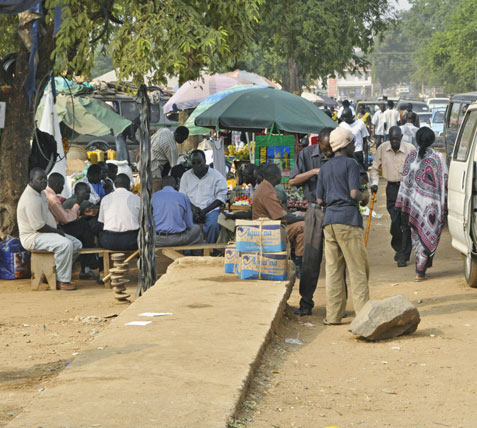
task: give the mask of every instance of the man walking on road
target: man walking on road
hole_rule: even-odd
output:
[[[384,142],[385,128],[385,124],[384,113],[386,107],[384,103],[381,103],[379,106],[380,110],[376,111],[372,119],[372,123],[374,127],[373,132],[373,136],[375,137],[376,145],[376,149]]]
[[[387,181],[386,194],[386,204],[391,220],[391,225],[390,232],[392,237],[391,241],[391,245],[395,252],[395,257],[398,267],[406,267],[409,260],[411,251],[411,234],[409,224],[401,220],[402,215],[401,210],[395,208],[395,204],[399,189],[405,160],[408,154],[416,149],[413,145],[402,141],[402,134],[401,130],[398,126],[394,126],[390,130],[389,134],[390,140],[381,145],[376,152],[371,170],[371,190],[374,194],[378,191],[379,175],[379,169],[382,168],[382,172],[383,178]]]
[[[398,111],[394,109],[394,102],[390,100],[389,102],[388,100],[388,109],[384,112],[385,132],[385,140],[383,141],[388,141],[390,128],[394,126],[397,126],[400,120],[400,115]]]
[[[295,313],[300,316],[311,315],[312,309],[314,305],[313,298],[319,276],[323,252],[323,234],[322,225],[324,213],[324,209],[316,203],[316,187],[317,177],[320,169],[332,154],[329,144],[329,135],[333,128],[323,128],[319,135],[319,145],[310,146],[301,151],[298,155],[291,176],[289,183],[292,186],[303,185],[304,195],[309,204],[305,217],[304,228],[304,254],[302,260],[302,265],[299,289],[301,297],[300,306]]]
[[[353,113],[351,109],[345,108],[343,111],[342,116],[343,122],[340,123],[340,127],[342,127],[352,132],[354,136],[355,140],[355,147],[354,158],[361,164],[362,164],[365,170],[367,169],[368,165],[366,165],[364,156],[363,151],[367,153],[367,137],[369,137],[368,131],[365,125],[362,121],[356,120]]]
[[[325,241],[326,271],[326,314],[325,325],[331,325],[340,324],[346,305],[346,289],[344,279],[345,264],[350,274],[351,294],[356,315],[369,299],[368,279],[369,273],[367,254],[364,244],[363,233],[363,221],[359,208],[359,201],[363,205],[367,204],[368,200],[361,190],[360,168],[353,158],[354,147],[353,134],[347,130],[340,127],[330,133],[330,144],[335,156],[326,163],[319,172],[316,191],[317,201],[320,205],[327,205],[323,222]]]

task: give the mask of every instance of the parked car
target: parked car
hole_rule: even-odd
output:
[[[436,138],[436,146],[443,146],[444,142],[443,134],[444,128],[444,123],[446,108],[441,108],[439,109],[434,109],[432,112],[432,116],[430,124],[431,129],[434,131]]]
[[[444,108],[445,109],[449,103],[449,99],[447,98],[429,98],[427,102],[428,105],[430,110],[433,111],[436,109],[440,109]]]
[[[133,121],[140,115],[134,98],[124,93],[106,93],[96,92],[92,97],[101,101],[110,107],[117,113],[126,118]],[[163,107],[169,97],[160,95],[160,103],[151,103],[151,117],[150,126],[151,130],[155,130],[161,127],[166,127],[174,129],[178,126],[178,123],[169,119],[163,112]],[[115,148],[115,140],[113,135],[109,135],[101,137],[96,137],[82,134],[71,140],[72,144],[86,145],[88,149],[94,146],[101,149]],[[127,139],[129,150],[137,149],[137,147],[129,138]]]
[[[473,92],[469,93],[465,93],[452,96],[446,111],[444,126],[444,143],[447,163],[449,164],[451,160],[451,157],[459,128],[468,106],[477,100],[477,92]]]
[[[418,113],[417,113],[419,120],[420,126],[426,126],[431,127],[432,112],[420,112]]]
[[[450,233],[452,237],[452,246],[464,255],[464,276],[470,287],[477,287],[477,102],[469,106],[459,130],[453,150],[450,163],[448,186],[448,224]]]
[[[371,114],[373,116],[375,112],[379,110],[379,105],[382,103],[386,104],[386,102],[384,101],[379,101],[373,100],[369,101],[363,100],[359,100],[356,105],[356,113],[359,111],[360,105],[364,104],[367,112]]]
[[[405,99],[400,99],[397,104],[396,108],[400,111],[406,110],[408,104],[412,104],[412,109],[415,113],[428,112],[430,111],[429,107],[425,102],[421,101]]]

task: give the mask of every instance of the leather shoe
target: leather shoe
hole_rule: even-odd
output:
[[[307,316],[312,314],[312,309],[310,308],[304,308],[300,307],[294,312],[296,315],[303,316]]]
[[[76,290],[76,286],[73,283],[69,282],[65,282],[57,281],[57,288],[64,291],[69,291]]]
[[[400,267],[406,267],[407,265],[407,261],[400,260],[397,262],[397,266]]]

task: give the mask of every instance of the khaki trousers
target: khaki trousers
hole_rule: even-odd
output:
[[[304,252],[304,227],[305,221],[300,221],[287,225],[287,232],[288,240],[292,243],[295,248],[295,255],[299,257],[303,256]]]
[[[351,294],[356,315],[369,299],[369,290],[368,286],[369,270],[366,250],[364,246],[363,229],[359,227],[339,224],[331,224],[324,227],[325,245],[326,273],[326,320],[331,323],[340,323],[346,306],[346,294],[344,278],[345,266],[349,270]]]

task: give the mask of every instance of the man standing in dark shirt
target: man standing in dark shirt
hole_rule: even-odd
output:
[[[316,191],[317,203],[327,205],[323,223],[325,242],[326,270],[326,318],[323,322],[328,325],[340,324],[346,305],[346,291],[344,279],[344,267],[347,266],[350,275],[351,291],[356,315],[369,299],[368,279],[369,271],[366,250],[364,246],[363,231],[363,220],[359,210],[359,201],[365,206],[368,201],[361,191],[360,169],[357,162],[353,159],[354,147],[354,138],[352,132],[340,127],[333,131],[330,135],[330,144],[335,156],[326,163],[319,171]]]
[[[319,145],[315,145],[307,147],[298,154],[291,176],[289,184],[293,186],[303,185],[304,195],[309,204],[305,217],[304,230],[304,255],[303,255],[299,290],[301,295],[300,306],[295,313],[300,316],[311,315],[312,309],[314,305],[313,298],[320,272],[320,268],[323,252],[323,237],[322,224],[324,213],[323,208],[316,204],[316,186],[318,174],[320,169],[332,154],[329,144],[329,135],[333,128],[324,128],[319,135]]]

